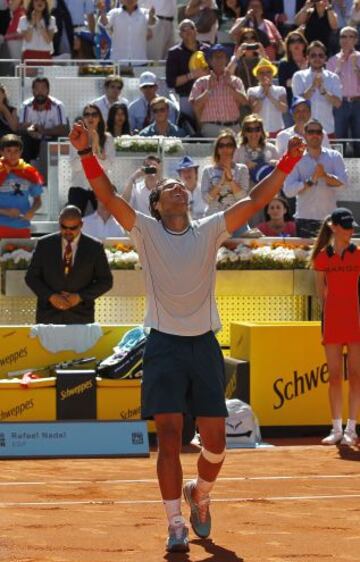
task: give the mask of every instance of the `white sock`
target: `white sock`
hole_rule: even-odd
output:
[[[336,433],[338,433],[342,432],[342,419],[340,418],[338,419],[333,419],[332,422],[333,428]]]
[[[356,430],[356,423],[357,423],[355,419],[348,419],[347,422],[346,426],[345,431],[351,432],[355,432]]]
[[[195,483],[196,489],[197,492],[200,497],[208,496],[213,487],[215,483],[215,481],[211,482],[206,481],[199,476],[198,476]]]
[[[175,526],[180,523],[180,519],[177,518],[182,518],[181,511],[181,496],[180,498],[173,500],[163,500],[163,502],[169,525]]]

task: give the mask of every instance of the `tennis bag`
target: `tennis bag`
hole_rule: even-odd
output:
[[[257,444],[261,442],[261,434],[257,418],[251,408],[251,406],[238,399],[228,399],[226,403],[229,415],[225,420],[226,438],[226,442],[227,448],[246,447],[256,447]]]
[[[130,379],[141,378],[142,372],[143,355],[147,336],[142,327],[137,327],[125,333],[122,339],[114,349],[114,353],[100,362],[97,366],[96,372],[97,376],[104,378],[117,379]]]

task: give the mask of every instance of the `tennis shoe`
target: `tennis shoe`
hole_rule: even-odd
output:
[[[211,525],[211,518],[209,509],[210,499],[208,495],[203,498],[197,503],[193,498],[192,493],[195,487],[195,481],[193,480],[186,483],[183,488],[183,492],[186,503],[190,506],[191,511],[190,522],[193,530],[196,535],[201,538],[206,538],[210,535]]]
[[[183,517],[179,516],[174,519],[173,524],[169,525],[168,530],[168,536],[166,544],[166,548],[167,552],[188,552],[189,550],[188,528],[185,525],[185,521]]]
[[[345,445],[352,446],[356,444],[358,440],[358,436],[356,432],[357,431],[353,431],[345,429],[341,442],[342,445]]]
[[[341,442],[343,438],[343,432],[341,431],[336,431],[332,429],[329,435],[321,440],[321,443],[325,445],[335,445]]]

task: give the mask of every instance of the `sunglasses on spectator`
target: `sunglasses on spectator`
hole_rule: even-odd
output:
[[[311,135],[317,135],[319,136],[323,134],[323,131],[320,129],[308,129],[304,131],[306,132],[304,133]]]
[[[70,226],[66,225],[62,223],[60,223],[60,225],[61,229],[65,230],[74,231],[80,228],[81,227],[81,223],[76,224],[78,225]]]
[[[95,111],[93,112],[86,112],[82,115],[85,117],[95,117],[99,116],[99,113]]]
[[[161,106],[163,107],[153,108],[153,113],[165,112],[167,110],[167,106]]]
[[[221,142],[218,144],[218,148],[229,148],[227,147],[235,148],[235,146],[233,142]]]
[[[244,131],[249,133],[252,132],[261,132],[261,126],[255,126],[251,127],[245,127]]]
[[[309,58],[325,58],[325,54],[323,53],[313,53],[309,55]]]

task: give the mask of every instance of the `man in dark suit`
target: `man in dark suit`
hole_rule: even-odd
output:
[[[94,322],[95,299],[106,292],[112,287],[113,279],[103,246],[99,241],[82,233],[82,219],[81,212],[77,207],[68,205],[61,212],[59,218],[60,232],[42,237],[38,242],[25,278],[27,284],[37,296],[36,322],[48,324],[82,324]]]

